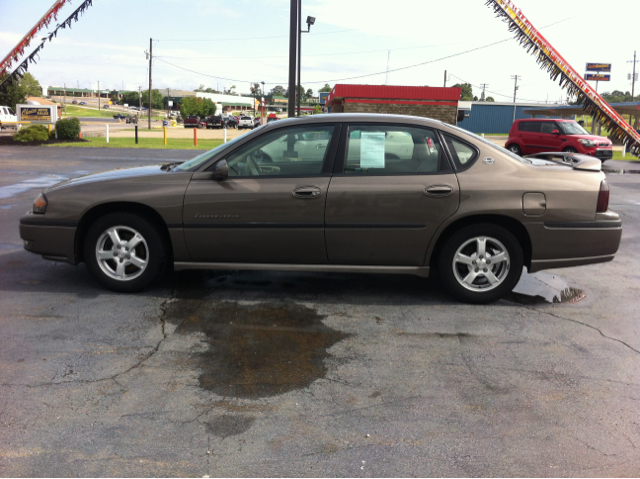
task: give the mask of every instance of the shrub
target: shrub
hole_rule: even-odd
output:
[[[73,139],[77,139],[81,130],[80,129],[80,123],[78,118],[70,118],[66,119],[61,119],[57,121],[55,127],[57,134],[58,139],[64,139],[68,140]]]
[[[15,141],[26,142],[41,142],[49,140],[49,135],[48,128],[43,125],[31,125],[18,131],[18,132],[14,134],[13,138]]]

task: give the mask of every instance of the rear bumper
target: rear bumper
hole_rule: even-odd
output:
[[[532,254],[530,272],[538,271],[543,269],[576,266],[611,261],[618,249],[622,233],[622,224],[618,215],[612,212],[597,214],[598,218],[594,221],[550,222],[527,225],[532,245]]]
[[[77,264],[75,252],[75,238],[77,229],[76,225],[68,222],[53,222],[38,218],[36,215],[29,213],[20,219],[20,236],[23,241],[24,249],[30,252],[41,255],[46,259],[69,263],[73,265]]]

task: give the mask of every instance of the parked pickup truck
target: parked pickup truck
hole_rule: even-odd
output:
[[[253,119],[249,116],[244,115],[240,117],[238,124],[238,128],[248,128],[253,129],[254,127]]]
[[[199,116],[187,116],[184,120],[184,127],[187,128],[191,127],[192,128],[199,128],[206,127],[207,125],[205,120],[200,118]]]
[[[209,129],[217,128],[221,128],[225,125],[224,124],[221,116],[216,115],[213,115],[206,117],[206,128]],[[186,119],[185,122],[186,124]]]

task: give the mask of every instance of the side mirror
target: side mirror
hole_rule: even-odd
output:
[[[218,181],[222,181],[228,178],[228,174],[229,168],[225,159],[219,161],[214,165],[213,176],[214,180]]]
[[[555,129],[550,133],[555,134],[559,135],[560,134],[559,130]]]

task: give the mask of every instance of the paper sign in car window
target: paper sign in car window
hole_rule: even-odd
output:
[[[385,132],[369,132],[363,131],[361,134],[360,168],[385,168]]]

